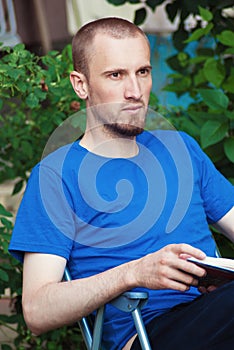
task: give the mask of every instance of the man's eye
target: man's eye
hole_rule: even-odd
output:
[[[139,71],[140,75],[147,75],[149,72],[149,70],[147,69],[142,69]]]
[[[112,78],[119,78],[120,77],[120,73],[118,72],[113,72],[111,75]]]

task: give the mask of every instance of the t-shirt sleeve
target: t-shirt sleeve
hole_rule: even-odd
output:
[[[59,255],[69,260],[70,253],[73,242],[73,236],[75,228],[73,217],[73,212],[71,206],[71,200],[69,200],[69,192],[58,174],[54,170],[47,167],[43,167],[38,164],[33,170],[28,181],[26,189],[17,214],[15,223],[9,247],[9,252],[18,260],[23,261],[24,253],[29,252],[41,253]]]
[[[222,218],[234,205],[234,187],[229,180],[224,177],[217,169],[213,163],[210,159],[193,138],[186,134],[182,133],[190,151],[193,160],[194,166],[199,173],[200,181],[200,187],[202,199],[208,222],[211,224],[216,222]]]

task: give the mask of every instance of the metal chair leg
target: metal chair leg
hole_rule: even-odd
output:
[[[141,314],[141,312],[139,308],[136,308],[136,309],[132,311],[132,314],[139,339],[142,349],[143,350],[152,350],[149,341],[148,337],[144,324]]]

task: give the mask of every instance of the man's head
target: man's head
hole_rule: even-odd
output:
[[[90,75],[89,68],[89,62],[94,53],[93,50],[93,43],[94,39],[97,34],[105,34],[113,38],[119,39],[132,38],[139,36],[139,35],[143,36],[148,44],[149,46],[148,40],[144,32],[138,27],[132,23],[127,20],[121,18],[111,17],[103,18],[88,23],[79,29],[73,39],[72,44],[72,51],[74,70],[84,74],[88,80]]]
[[[105,130],[113,135],[134,136],[141,132],[144,127],[146,113],[152,82],[151,78],[150,49],[148,40],[144,33],[132,23],[120,18],[105,18],[87,24],[79,30],[73,40],[73,55],[75,70],[71,74],[71,82],[76,93],[80,98],[86,100],[88,129],[93,129],[103,125]]]

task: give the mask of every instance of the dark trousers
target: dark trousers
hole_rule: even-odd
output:
[[[230,350],[234,349],[234,282],[231,282],[210,293],[204,294],[200,296],[192,302],[178,305],[166,313],[154,319],[145,326],[147,330],[151,344],[153,350]],[[141,348],[138,338],[136,338],[130,350],[140,350]]]

